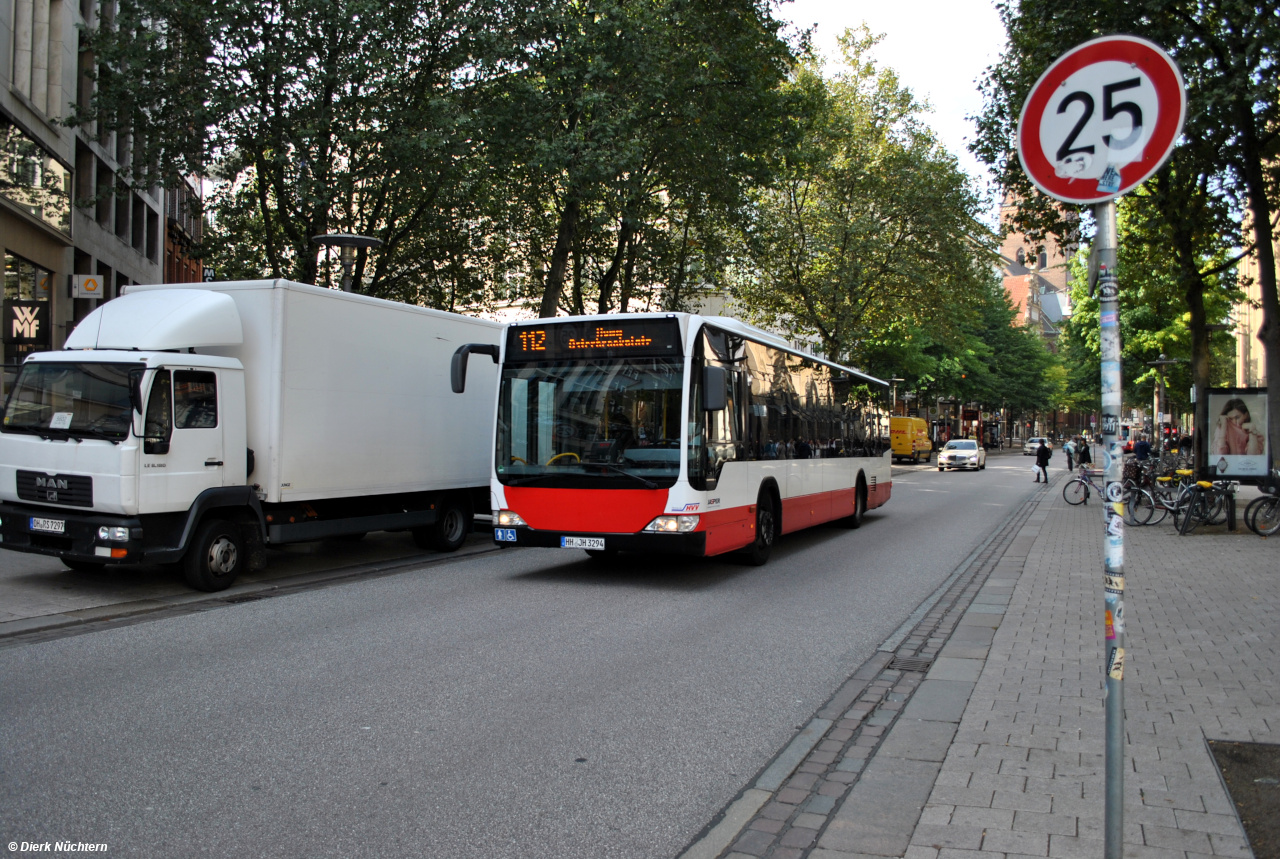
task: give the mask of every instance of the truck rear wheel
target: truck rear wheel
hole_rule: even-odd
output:
[[[186,583],[194,589],[209,592],[220,591],[230,586],[244,568],[246,557],[244,542],[239,529],[231,522],[215,519],[204,523],[199,529],[183,561],[183,573]]]
[[[441,501],[438,520],[432,525],[413,529],[412,533],[415,544],[420,548],[437,550],[443,552],[453,552],[462,546],[471,528],[471,516],[470,505],[463,500],[451,497]]]

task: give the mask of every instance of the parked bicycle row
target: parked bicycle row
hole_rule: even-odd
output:
[[[1151,459],[1146,461],[1130,460],[1125,462],[1120,501],[1124,502],[1126,523],[1134,526],[1159,525],[1170,516],[1179,534],[1188,534],[1201,525],[1226,525],[1234,531],[1237,524],[1237,493],[1241,484],[1232,480],[1196,480],[1192,468],[1178,467],[1182,463]],[[1280,531],[1280,495],[1276,491],[1280,472],[1273,472],[1273,480],[1262,488],[1263,494],[1246,505],[1243,517],[1246,528],[1261,536],[1269,536]],[[1063,487],[1063,500],[1072,505],[1085,504],[1094,492],[1101,498],[1106,498],[1101,472],[1082,467]]]

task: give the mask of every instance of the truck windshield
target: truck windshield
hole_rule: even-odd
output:
[[[506,485],[531,485],[566,488],[664,488],[673,485],[679,474],[683,358],[602,358],[568,362],[542,362],[505,368],[501,381],[496,460],[498,479]]]
[[[117,442],[128,438],[132,421],[131,386],[144,370],[143,364],[43,362],[28,361],[23,366],[5,407],[2,427],[4,432],[24,432],[50,437],[99,438]]]

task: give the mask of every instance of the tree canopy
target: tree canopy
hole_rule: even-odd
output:
[[[1159,238],[1185,305],[1194,380],[1202,388],[1210,382],[1209,340],[1210,308],[1221,306],[1217,292],[1227,287],[1219,275],[1232,263],[1222,255],[1238,244],[1242,213],[1247,207],[1253,227],[1245,249],[1258,257],[1264,321],[1259,335],[1266,346],[1267,377],[1280,379],[1280,311],[1276,299],[1276,267],[1273,249],[1280,198],[1280,89],[1276,85],[1277,53],[1280,49],[1280,9],[1273,4],[1230,0],[1122,0],[1101,4],[1064,5],[1043,0],[1023,0],[999,4],[1009,36],[1009,48],[982,83],[985,102],[973,151],[997,170],[1004,185],[1024,200],[1020,228],[1056,233],[1071,245],[1070,226],[1055,203],[1035,194],[1016,162],[1014,136],[1019,110],[1037,76],[1065,49],[1102,34],[1125,33],[1142,36],[1164,47],[1178,62],[1187,85],[1188,111],[1183,134],[1169,162],[1147,184],[1147,215],[1160,223],[1149,232]],[[1280,385],[1271,384],[1268,396],[1271,415],[1280,407]],[[1280,419],[1271,421],[1272,451],[1280,456]],[[1127,271],[1120,271],[1123,302]],[[1196,425],[1205,426],[1208,417],[1201,412]],[[1202,412],[1207,398],[1200,397],[1197,406]]]

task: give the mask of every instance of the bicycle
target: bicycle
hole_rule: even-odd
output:
[[[1272,483],[1262,487],[1263,495],[1251,501],[1245,509],[1244,518],[1246,526],[1255,533],[1265,537],[1280,532],[1280,487],[1275,480],[1280,477],[1280,472],[1272,471]]]
[[[1074,506],[1087,503],[1090,496],[1090,491],[1097,492],[1100,496],[1105,497],[1103,487],[1094,481],[1094,477],[1100,477],[1103,472],[1093,472],[1082,465],[1073,478],[1064,485],[1062,492],[1065,501]]]
[[[1154,477],[1149,485],[1133,486],[1130,504],[1130,521],[1138,525],[1157,525],[1163,522],[1169,513],[1173,514],[1175,527],[1180,526],[1182,516],[1191,500],[1191,491],[1195,486],[1192,469],[1176,469],[1175,475]]]
[[[1190,500],[1178,525],[1179,535],[1186,535],[1200,524],[1219,524],[1225,520],[1229,530],[1235,530],[1235,493],[1240,483],[1233,481],[1198,481],[1190,490]]]
[[[1104,487],[1095,481],[1094,477],[1101,477],[1103,472],[1090,470],[1085,466],[1081,466],[1076,474],[1063,488],[1063,499],[1072,506],[1086,504],[1092,492],[1096,492],[1101,497],[1106,498]],[[1133,501],[1141,491],[1133,487],[1122,486],[1122,500],[1125,507],[1125,521],[1131,524],[1139,525],[1145,523],[1133,520],[1133,515],[1136,510],[1150,508],[1136,508]]]

